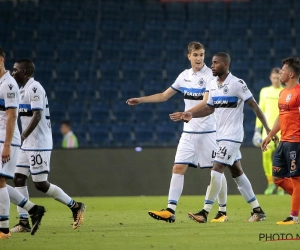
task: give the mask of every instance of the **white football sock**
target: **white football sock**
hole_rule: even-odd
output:
[[[5,220],[0,221],[0,228],[9,228],[9,219],[10,203],[9,194],[7,188],[8,187],[2,187],[4,188],[0,188],[0,217],[4,219]]]
[[[225,176],[223,172],[222,180],[222,184],[221,189],[217,197],[219,206],[219,211],[224,212],[226,212],[227,196],[227,181]]]
[[[205,199],[205,203],[204,208],[207,212],[210,212],[211,209],[220,191],[222,186],[222,182],[223,174],[213,170],[211,172],[211,181],[207,191],[207,199]]]
[[[50,184],[50,186],[47,192],[46,193],[47,195],[64,204],[70,207],[72,206],[74,202],[72,198],[67,195],[61,188],[53,184]]]
[[[17,210],[19,214],[19,218],[22,219],[28,219],[29,217],[28,212],[23,208],[18,206],[17,209]],[[23,186],[21,187],[15,187],[15,189],[19,191],[22,195],[28,199],[29,199],[29,195],[27,186]]]
[[[250,204],[252,208],[256,208],[259,207],[259,204],[256,198],[254,193],[250,182],[246,175],[243,173],[242,175],[236,178],[233,178],[237,185],[240,192],[246,201]]]
[[[182,193],[184,182],[184,175],[178,174],[173,173],[172,176],[170,184],[170,186],[168,198],[168,203],[167,207],[175,211],[177,206],[178,201]]]

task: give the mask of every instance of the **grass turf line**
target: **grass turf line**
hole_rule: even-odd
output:
[[[283,196],[257,196],[260,203],[267,215],[267,221],[255,223],[243,223],[250,216],[251,208],[240,195],[231,195],[228,199],[228,209],[229,223],[212,223],[200,224],[187,219],[187,212],[196,212],[202,208],[204,196],[181,196],[176,214],[176,222],[172,224],[155,220],[147,214],[147,210],[159,210],[166,207],[167,196],[151,197],[85,197],[75,199],[86,203],[87,209],[83,225],[77,230],[72,230],[72,215],[70,210],[63,205],[49,198],[32,198],[35,203],[44,205],[47,210],[41,226],[36,235],[32,236],[28,233],[12,234],[11,240],[1,240],[1,249],[28,249],[32,250],[39,249],[106,249],[110,250],[157,249],[179,250],[208,249],[275,249],[285,247],[289,249],[299,249],[299,241],[285,241],[269,242],[259,241],[259,234],[284,233],[296,234],[300,235],[300,225],[279,226],[275,222],[286,218],[289,213],[291,197],[287,195]],[[11,214],[10,225],[17,223],[17,214],[15,206],[11,204]],[[215,204],[208,219],[212,219],[217,211],[217,204]]]

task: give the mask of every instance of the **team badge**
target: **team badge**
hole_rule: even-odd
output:
[[[226,85],[223,90],[223,93],[226,94],[229,92],[229,89]]]
[[[296,158],[296,151],[291,151],[290,154],[290,158],[291,160],[295,160]]]
[[[198,84],[201,86],[203,86],[204,82],[204,79],[202,78],[200,79]]]
[[[289,102],[292,96],[292,94],[288,94],[286,97],[286,102]]]

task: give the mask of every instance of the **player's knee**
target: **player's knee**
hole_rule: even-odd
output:
[[[280,186],[281,181],[282,183],[283,178],[273,176],[273,183],[278,186]]]
[[[176,164],[173,166],[173,170],[172,172],[176,174],[183,174],[181,175],[185,174],[187,167],[186,165],[180,164]]]
[[[15,187],[19,187],[26,186],[26,184],[27,176],[26,176],[22,174],[16,173],[13,180]]]
[[[48,191],[49,187],[49,183],[44,181],[42,182],[34,182],[35,188],[40,191],[44,193],[46,193]]]

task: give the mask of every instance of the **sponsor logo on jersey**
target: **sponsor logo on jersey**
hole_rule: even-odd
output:
[[[229,97],[223,96],[220,96],[216,97],[212,97],[214,106],[216,108],[236,108],[237,106],[238,98],[233,96]]]
[[[184,99],[199,100],[203,100],[203,97],[205,93],[206,89],[204,88],[200,89],[186,88],[181,88],[181,91],[184,95]]]
[[[14,85],[10,84],[8,86],[11,91],[13,87],[13,86]]]
[[[37,90],[37,89],[35,86],[33,89],[32,89],[35,94]]]
[[[242,87],[243,92],[244,92],[248,91],[248,87],[246,85]]]
[[[286,97],[286,102],[289,102],[292,96],[292,94],[288,94]]]
[[[240,79],[241,80],[237,81],[243,84],[246,83],[244,81]]]
[[[7,93],[7,98],[12,98],[10,99],[15,98],[15,93]]]
[[[191,82],[191,80],[185,79],[183,80],[186,82]]]
[[[33,96],[31,99],[31,101],[39,101],[40,100],[39,96]]]

